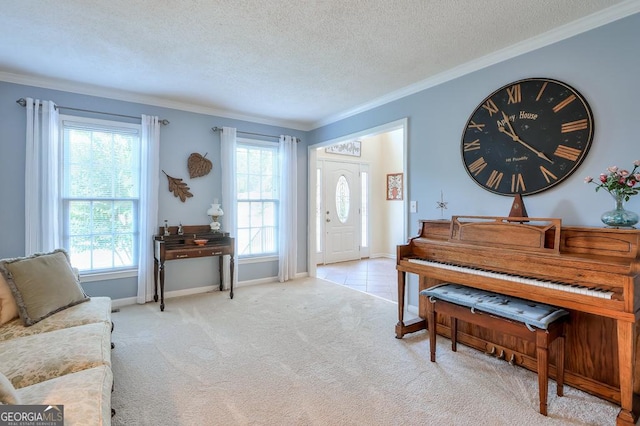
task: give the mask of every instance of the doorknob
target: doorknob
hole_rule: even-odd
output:
[[[330,222],[332,220],[328,218],[327,217],[326,222]]]

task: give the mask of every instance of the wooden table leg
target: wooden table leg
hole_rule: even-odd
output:
[[[160,307],[161,311],[164,311],[165,304],[164,303],[164,283],[165,279],[164,262],[161,262],[159,266],[160,282]]]
[[[229,266],[230,272],[230,298],[233,299],[234,293],[233,294],[234,278],[234,256],[230,254],[230,262]]]
[[[154,302],[158,302],[158,273],[159,273],[158,269],[159,269],[158,265],[159,263],[157,258],[154,258]]]
[[[220,279],[219,290],[222,291],[223,291],[224,287],[224,283],[223,264],[223,255],[219,255],[221,256],[218,256],[219,262],[219,275]]]

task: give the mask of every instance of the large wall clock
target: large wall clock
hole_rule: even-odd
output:
[[[593,139],[594,125],[592,113],[586,99],[570,86],[560,81],[543,78],[529,78],[511,83],[495,91],[482,101],[471,115],[463,131],[461,147],[463,163],[468,174],[478,185],[491,192],[503,195],[530,195],[546,190],[560,183],[575,171],[587,155]]]

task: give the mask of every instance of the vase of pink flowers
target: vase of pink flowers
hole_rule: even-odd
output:
[[[614,166],[608,167],[605,173],[600,174],[599,178],[596,180],[589,176],[585,177],[585,183],[594,183],[596,192],[603,189],[609,193],[613,198],[615,202],[615,209],[604,212],[601,216],[601,221],[609,227],[624,228],[632,227],[639,222],[639,217],[637,213],[624,209],[624,203],[629,200],[631,196],[638,194],[640,182],[640,173],[637,172],[640,165],[640,159],[633,162],[634,167],[631,171]]]

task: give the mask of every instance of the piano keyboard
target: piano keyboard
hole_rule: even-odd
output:
[[[558,282],[547,280],[539,280],[528,277],[485,270],[478,268],[460,266],[448,263],[434,261],[417,258],[408,258],[409,262],[453,271],[476,275],[498,279],[511,282],[551,289],[606,299],[613,299],[614,292],[597,288]]]

